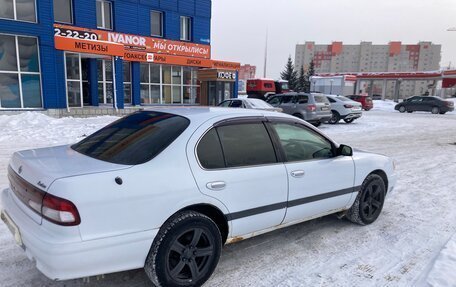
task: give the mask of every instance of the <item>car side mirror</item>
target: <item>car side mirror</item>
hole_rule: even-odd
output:
[[[341,144],[338,149],[338,155],[347,156],[353,156],[353,149],[349,146],[342,144]]]

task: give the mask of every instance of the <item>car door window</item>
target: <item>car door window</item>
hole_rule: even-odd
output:
[[[275,106],[279,105],[280,103],[280,98],[278,97],[274,97],[272,98],[267,101],[270,105]]]
[[[413,103],[418,103],[422,101],[422,98],[412,98],[410,101]]]
[[[237,167],[259,165],[275,163],[277,162],[275,151],[268,133],[263,123],[249,123],[247,124],[237,124],[218,127],[217,130],[224,154],[226,167]]]
[[[281,101],[282,104],[292,103],[293,101],[294,96],[282,96]]]
[[[230,107],[237,108],[244,106],[242,105],[242,101],[236,100],[234,101],[232,101]]]
[[[225,101],[221,103],[218,105],[221,107],[229,107],[231,103],[231,101]]]
[[[199,143],[197,149],[197,155],[200,163],[204,168],[209,169],[213,169],[224,168],[225,164],[222,150],[221,146],[216,129],[212,129],[206,133]]]
[[[333,99],[329,97],[326,98],[328,99],[330,103],[336,103],[336,100]]]
[[[330,158],[334,156],[332,145],[327,139],[315,132],[300,125],[283,123],[274,123],[273,126],[278,136],[286,156],[287,161],[291,162]]]
[[[309,100],[308,96],[304,95],[299,95],[298,97],[297,95],[295,102],[297,102],[299,104],[307,104]]]

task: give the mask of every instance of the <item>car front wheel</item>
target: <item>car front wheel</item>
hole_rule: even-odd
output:
[[[399,112],[403,113],[406,112],[406,108],[403,106],[402,105],[399,109]]]
[[[377,219],[380,214],[382,210],[385,198],[386,192],[386,188],[384,180],[379,175],[375,174],[370,174],[364,181],[361,187],[361,191],[359,192],[355,201],[351,208],[347,211],[346,216],[347,219],[355,223],[362,225],[367,225],[373,223]]]
[[[183,287],[192,286],[200,286],[207,281],[215,269],[220,257],[221,251],[222,241],[220,232],[216,224],[208,217],[200,213],[192,211],[182,211],[173,216],[163,225],[155,239],[151,249],[146,259],[144,270],[152,282],[157,286]]]

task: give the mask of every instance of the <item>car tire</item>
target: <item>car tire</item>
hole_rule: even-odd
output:
[[[443,114],[441,115],[446,114],[446,112],[442,112],[441,110],[440,114]]]
[[[404,106],[400,106],[399,108],[399,112],[403,113],[406,112],[406,108]]]
[[[316,126],[314,127],[319,127],[321,124],[321,122],[319,121],[315,122],[312,123],[312,125]]]
[[[332,111],[332,116],[328,121],[329,124],[337,124],[339,122],[340,118],[340,114],[336,111]]]
[[[352,118],[348,119],[344,119],[344,123],[345,122],[348,124],[352,123],[355,119],[356,118]]]
[[[407,113],[413,113],[413,111],[407,111]]]
[[[431,113],[434,114],[439,114],[440,113],[440,109],[438,107],[434,107],[431,109]]]
[[[183,211],[174,215],[163,224],[153,243],[145,262],[144,270],[149,278],[157,287],[165,286],[175,287],[200,286],[209,279],[216,267],[220,257],[222,245],[222,239],[220,231],[214,221],[202,214],[194,211]]]
[[[377,219],[380,214],[382,210],[386,194],[386,188],[385,183],[382,177],[376,174],[370,174],[364,181],[354,203],[353,204],[346,214],[346,218],[351,221],[358,224],[363,225],[367,225],[373,223]]]

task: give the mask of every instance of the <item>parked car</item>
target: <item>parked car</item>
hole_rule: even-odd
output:
[[[283,111],[283,112],[294,116],[304,120],[318,127],[322,123],[328,121],[332,115],[329,101],[324,95],[315,93],[302,93],[290,92],[292,93],[287,93],[275,95],[267,99],[268,103],[275,107],[280,107]]]
[[[328,123],[333,124],[337,124],[341,119],[348,123],[352,123],[356,119],[360,118],[362,115],[362,105],[358,102],[356,102],[348,98],[343,96],[333,95],[326,95],[331,104],[331,108],[332,116]]]
[[[389,157],[355,150],[348,146],[338,144],[304,121],[282,113],[243,109],[195,108],[160,108],[136,112],[105,127],[75,144],[15,152],[7,169],[10,187],[1,192],[2,211],[1,217],[13,234],[14,238],[40,271],[53,280],[63,280],[142,268],[156,286],[201,286],[212,274],[219,260],[223,243],[231,243],[303,221],[333,213],[362,225],[370,224],[380,216],[386,195],[392,191],[396,182],[394,163]]]
[[[354,101],[361,103],[362,107],[365,111],[367,111],[371,110],[374,106],[372,99],[372,98],[366,95],[350,95],[346,97]]]
[[[415,111],[422,111],[431,112],[434,114],[444,114],[448,112],[454,111],[454,102],[442,99],[438,97],[430,96],[413,96],[396,105],[395,109],[402,113],[407,112],[411,113]]]
[[[236,99],[232,99],[226,100],[222,102],[217,106],[222,107],[243,108],[253,109],[282,112],[282,108],[277,108],[272,106],[266,102],[260,99],[250,98],[238,98]]]

